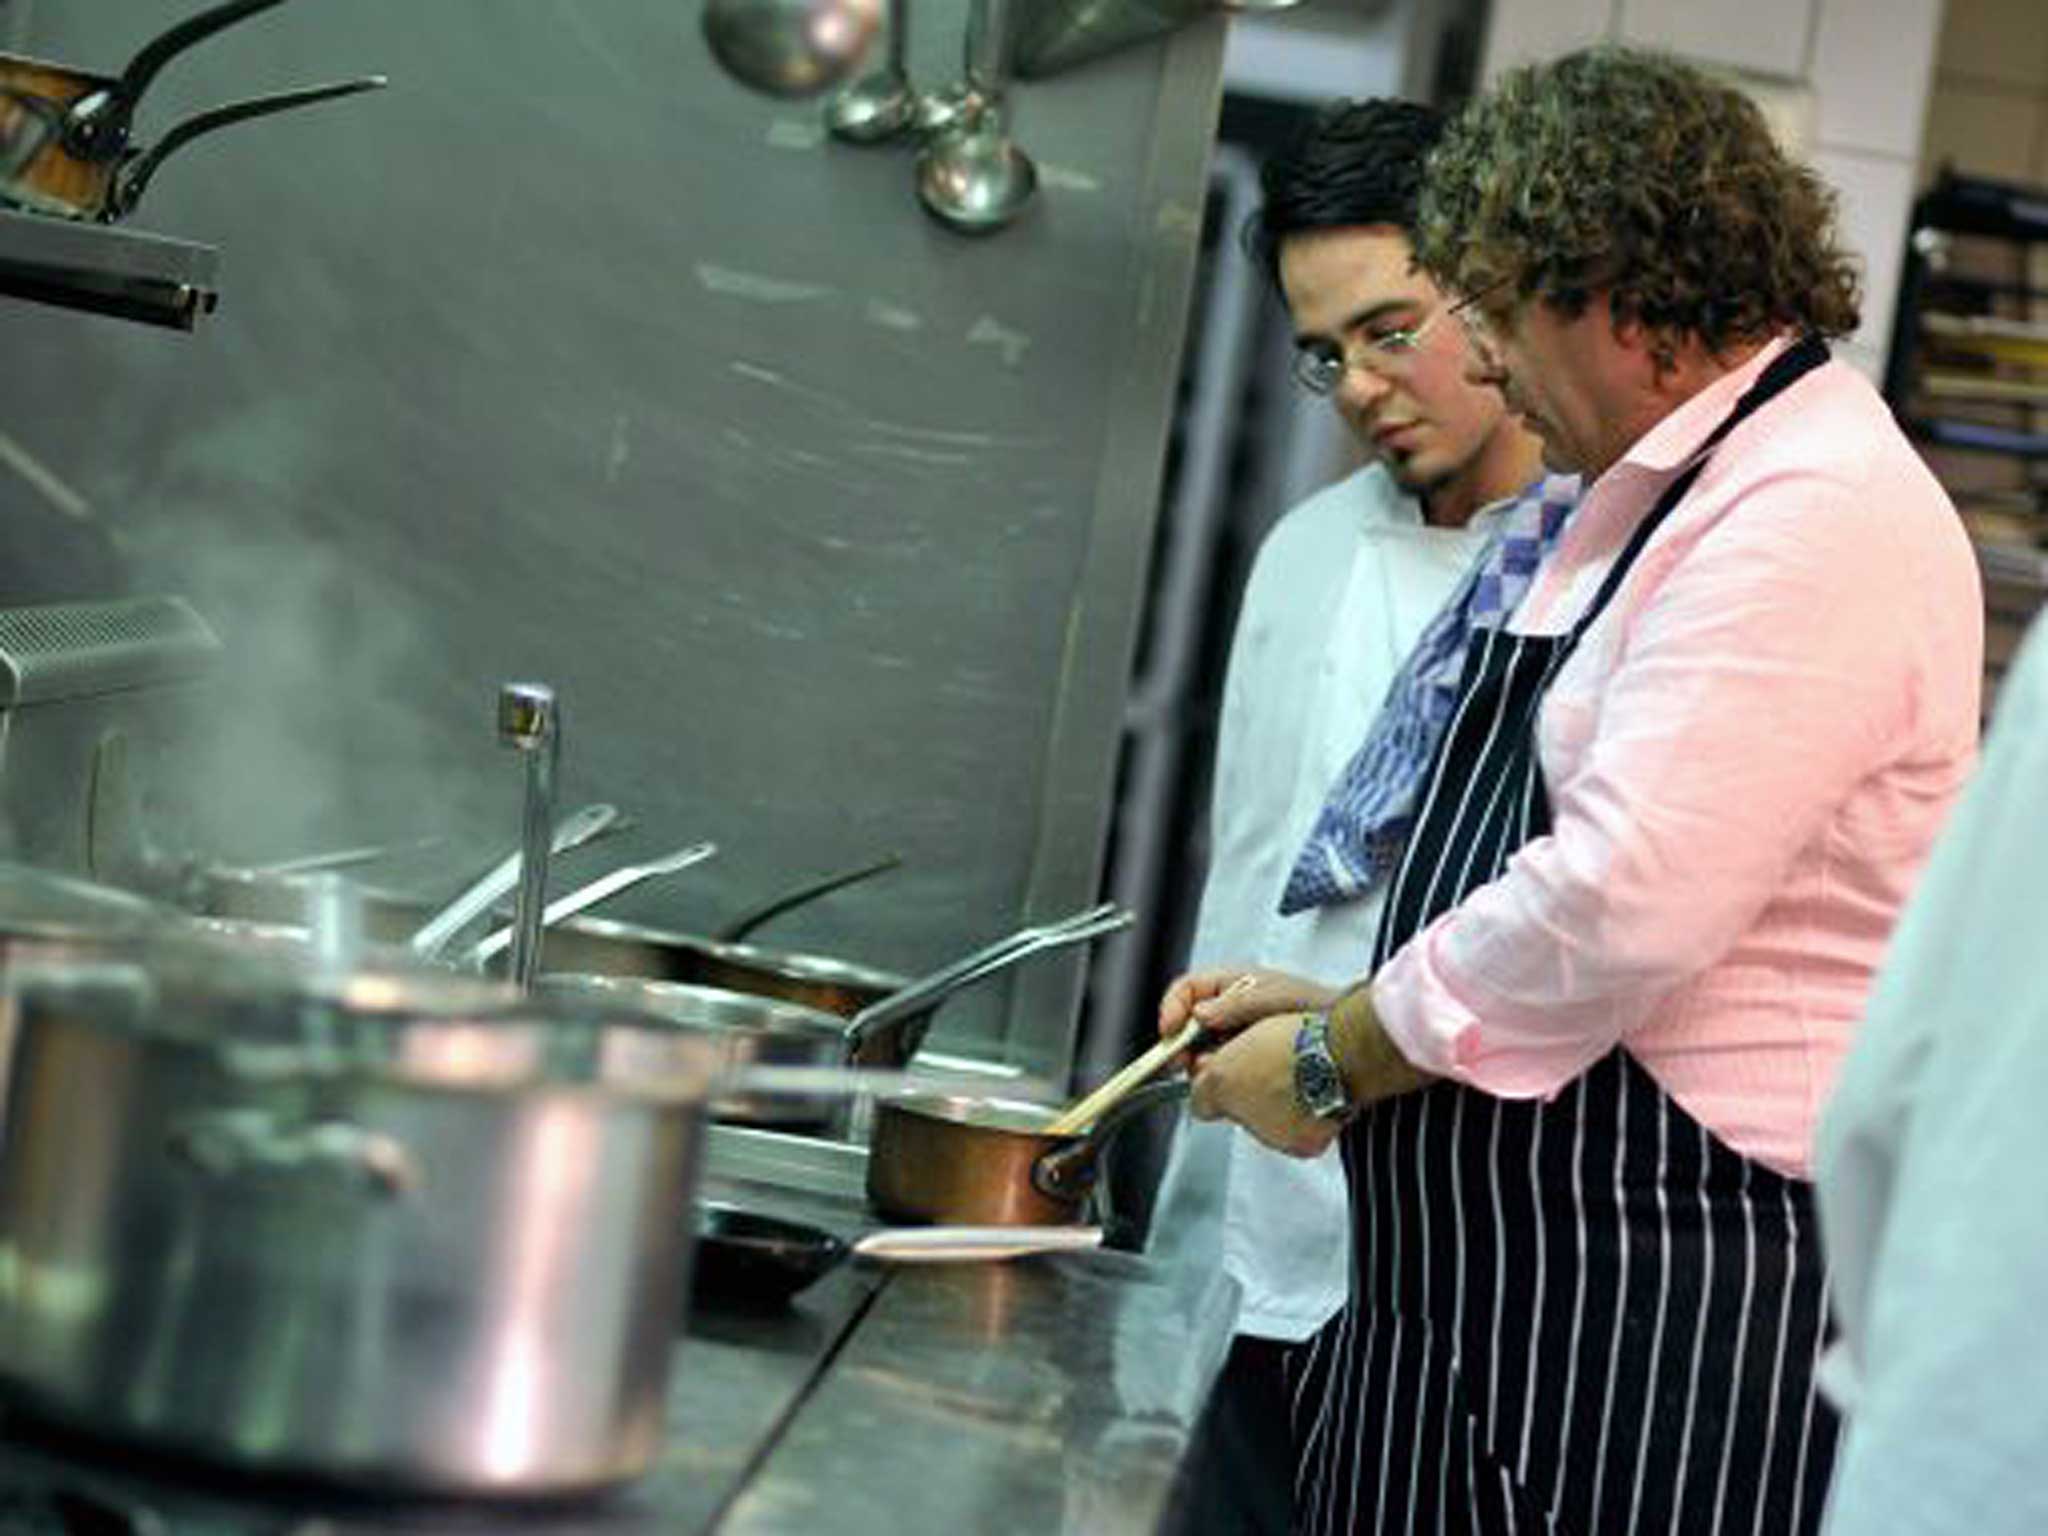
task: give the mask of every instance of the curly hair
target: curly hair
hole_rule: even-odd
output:
[[[1442,285],[1467,295],[1544,301],[1570,319],[1580,315],[1597,293],[1609,298],[1616,321],[1644,326],[1660,366],[1670,367],[1679,341],[1693,337],[1712,352],[1788,329],[1837,336],[1853,331],[1858,321],[1858,271],[1835,231],[1835,197],[1814,172],[1781,150],[1758,108],[1743,94],[1670,57],[1615,47],[1599,47],[1512,72],[1454,119],[1430,159],[1415,237],[1418,264]]]
[[[1336,102],[1320,110],[1290,142],[1261,165],[1262,206],[1246,219],[1241,235],[1246,252],[1278,284],[1280,247],[1289,236],[1317,230],[1382,225],[1413,235],[1427,156],[1442,136],[1446,119],[1434,108],[1392,99]]]

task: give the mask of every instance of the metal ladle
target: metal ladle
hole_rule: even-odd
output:
[[[985,234],[1003,227],[1018,215],[1036,193],[1037,175],[1034,163],[1007,133],[1003,94],[1008,65],[1008,0],[977,0],[968,25],[965,53],[966,82],[958,122],[933,134],[917,160],[917,193],[928,214],[960,233]]]
[[[866,74],[838,93],[829,103],[825,114],[828,130],[840,140],[862,144],[876,143],[894,137],[917,124],[921,107],[908,76],[906,63],[909,21],[908,0],[889,0],[887,16],[888,52],[884,68]]]
[[[708,0],[702,16],[703,35],[714,57],[726,72],[752,89],[783,97],[810,95],[846,77],[858,65],[880,23],[881,0]]]

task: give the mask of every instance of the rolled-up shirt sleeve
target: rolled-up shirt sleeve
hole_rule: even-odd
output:
[[[1758,488],[1672,560],[1652,541],[1619,597],[1550,691],[1539,736],[1552,828],[1516,852],[1499,878],[1473,892],[1396,952],[1373,978],[1375,1008],[1392,1042],[1416,1065],[1507,1098],[1551,1096],[1635,1029],[1668,994],[1715,963],[1769,904],[1800,856],[1826,857],[1832,819],[1853,788],[1897,749],[1914,705],[1912,561],[1897,523],[1859,487],[1812,475],[1786,475]],[[1598,630],[1620,625],[1611,644]]]

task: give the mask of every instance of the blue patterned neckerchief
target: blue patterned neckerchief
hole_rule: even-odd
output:
[[[1543,475],[1522,490],[1503,515],[1496,532],[1445,605],[1429,623],[1393,682],[1363,743],[1340,773],[1288,878],[1278,908],[1283,915],[1357,899],[1392,872],[1412,826],[1423,779],[1452,713],[1471,633],[1503,624],[1526,594],[1541,561],[1555,543],[1580,494],[1580,481],[1574,476]]]

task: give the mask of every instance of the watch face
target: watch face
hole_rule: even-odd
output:
[[[1311,1052],[1297,1055],[1295,1062],[1295,1082],[1297,1094],[1303,1106],[1310,1112],[1328,1118],[1344,1109],[1344,1089],[1334,1064],[1327,1055]]]

